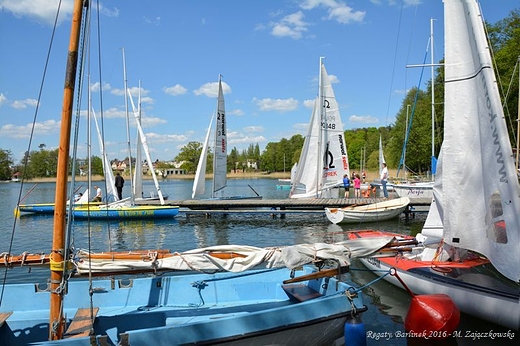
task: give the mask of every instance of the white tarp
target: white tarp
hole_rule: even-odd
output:
[[[94,273],[140,270],[172,270],[221,271],[240,272],[255,268],[275,268],[286,267],[290,269],[319,260],[335,260],[342,266],[348,266],[352,258],[368,256],[386,245],[395,238],[391,237],[375,237],[347,241],[334,244],[319,243],[298,245],[282,247],[260,248],[251,246],[231,245],[224,245],[202,248],[173,254],[173,256],[153,261],[145,260],[125,260],[97,259],[88,261],[88,252],[79,252],[78,257],[82,259],[76,263],[79,274],[86,274],[90,270]],[[236,253],[245,256],[228,259],[221,259],[210,255],[215,252]]]

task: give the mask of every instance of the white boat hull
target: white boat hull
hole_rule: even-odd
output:
[[[426,183],[419,183],[397,184],[393,184],[393,188],[396,193],[401,197],[408,197],[413,202],[420,200],[432,200],[433,196],[433,182],[428,182]]]
[[[343,223],[377,222],[391,219],[399,215],[404,212],[410,202],[410,198],[404,197],[403,198],[388,200],[382,202],[371,204],[341,208],[325,208],[325,212],[328,219],[334,224]]]

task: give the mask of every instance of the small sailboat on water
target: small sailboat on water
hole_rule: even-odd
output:
[[[248,185],[255,195],[251,196],[240,195],[228,196],[224,194],[225,189],[227,185],[227,121],[225,109],[224,93],[222,87],[222,76],[219,74],[217,102],[217,109],[210,121],[198,163],[193,185],[192,194],[192,198],[203,195],[206,187],[206,168],[210,145],[210,137],[213,127],[213,120],[215,120],[214,134],[215,136],[213,150],[213,177],[211,195],[210,199],[261,199],[262,197],[255,191],[251,185]]]
[[[320,58],[320,66],[318,96],[315,101],[308,132],[306,136],[290,192],[290,198],[322,198],[337,197],[345,174],[350,175],[348,156],[344,136],[344,132],[338,105],[331,83],[323,62],[323,58]]]

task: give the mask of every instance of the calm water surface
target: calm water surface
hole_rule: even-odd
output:
[[[420,212],[412,219],[400,218],[386,222],[343,226],[333,225],[322,214],[289,214],[284,218],[272,217],[268,214],[231,214],[226,217],[218,216],[207,218],[201,215],[187,215],[182,212],[173,220],[143,221],[93,222],[77,222],[73,227],[74,247],[102,251],[118,251],[136,249],[169,249],[173,251],[183,251],[195,248],[225,244],[238,244],[262,247],[291,245],[300,243],[331,242],[346,240],[346,230],[370,228],[394,231],[406,234],[414,234],[420,231],[426,215]],[[520,339],[516,334],[514,339],[501,337],[491,338],[481,333],[490,332],[508,332],[504,328],[464,315],[458,328],[463,336],[438,342],[421,339],[405,338],[403,322],[411,299],[405,291],[379,280],[364,290],[364,300],[369,309],[362,317],[368,336],[367,345],[492,345],[497,344],[516,345]],[[41,203],[54,201],[55,183],[25,184],[20,194],[20,183],[0,183],[0,253],[9,251],[13,254],[20,254],[25,251],[35,253],[47,253],[51,245],[53,220],[51,216],[23,215],[15,222],[13,210],[20,195],[24,197],[28,190],[33,189],[22,203]],[[288,190],[277,189],[278,181],[273,179],[229,180],[230,194],[254,194],[247,185],[251,186],[266,199],[287,198]],[[9,283],[18,282],[44,282],[48,276],[48,270],[44,268],[28,268],[1,269],[1,280]],[[191,199],[192,180],[165,180],[161,182],[161,190],[172,199]],[[350,276],[354,283],[360,286],[372,281],[377,277],[354,260]],[[152,182],[145,182],[145,191],[154,189]],[[131,188],[127,183],[122,194],[128,196]],[[13,228],[16,234],[12,238]]]

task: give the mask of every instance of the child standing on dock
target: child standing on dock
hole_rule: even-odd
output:
[[[343,179],[343,183],[345,191],[344,197],[347,198],[349,198],[350,180],[348,176],[348,174],[344,174]]]
[[[360,198],[361,196],[360,187],[361,189],[361,180],[359,174],[356,174],[354,180],[355,198]]]

